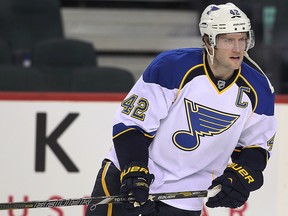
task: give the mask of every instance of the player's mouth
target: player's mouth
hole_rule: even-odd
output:
[[[235,60],[240,60],[240,57],[238,56],[232,56],[234,57],[230,57],[230,59]]]
[[[230,57],[231,60],[235,62],[237,62],[241,61],[241,57],[239,56],[234,56]]]

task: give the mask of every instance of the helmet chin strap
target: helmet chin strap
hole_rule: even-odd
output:
[[[208,55],[209,56],[211,65],[213,65],[214,59],[214,55],[215,51],[214,46],[211,46],[212,50],[212,54],[211,55],[208,48],[205,44],[205,48]]]

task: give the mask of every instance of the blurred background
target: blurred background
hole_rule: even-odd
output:
[[[1,0],[0,5],[0,91],[40,91],[73,92],[127,92],[142,73],[153,58],[162,51],[169,49],[184,47],[201,47],[201,40],[198,25],[200,16],[205,7],[212,3],[219,4],[228,1],[191,0],[92,0]],[[256,39],[256,46],[250,51],[250,55],[261,67],[270,79],[274,86],[277,94],[288,94],[288,42],[284,39],[288,36],[287,14],[285,10],[288,6],[288,2],[284,0],[229,0],[245,12],[251,20]]]

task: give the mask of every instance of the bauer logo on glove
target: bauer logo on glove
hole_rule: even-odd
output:
[[[249,184],[255,181],[253,177],[251,176],[247,170],[238,164],[236,163],[232,163],[228,165],[227,168],[230,168],[237,172],[246,180],[247,180],[248,185]]]
[[[140,172],[141,173],[148,175],[149,173],[148,169],[144,167],[140,166],[132,165],[134,166],[130,166],[122,171],[121,173],[120,180],[122,182],[124,176],[128,176],[126,175],[133,176],[138,176]]]

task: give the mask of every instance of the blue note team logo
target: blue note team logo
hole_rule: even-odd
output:
[[[212,136],[220,134],[228,129],[236,122],[239,117],[239,115],[232,114],[213,109],[191,101],[184,99],[185,104],[186,112],[189,130],[180,130],[175,132],[172,137],[174,144],[179,148],[186,151],[191,151],[196,149],[200,144],[200,138],[206,136]]]

